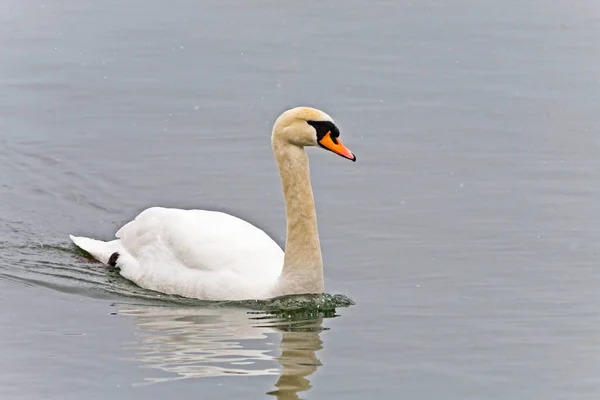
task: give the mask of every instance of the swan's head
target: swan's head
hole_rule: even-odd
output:
[[[337,154],[352,161],[356,161],[356,157],[347,147],[343,145],[339,138],[340,132],[333,120],[329,115],[322,111],[311,107],[297,107],[288,110],[281,114],[275,122],[273,130],[272,141],[279,140],[285,141],[291,144],[303,147],[310,146],[318,146]]]

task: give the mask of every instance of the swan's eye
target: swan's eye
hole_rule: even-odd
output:
[[[337,139],[340,133],[338,128],[333,122],[329,121],[307,121],[307,123],[315,128],[317,135],[317,139],[320,143],[328,133],[336,145],[337,143]]]

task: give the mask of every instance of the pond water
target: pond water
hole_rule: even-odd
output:
[[[595,1],[393,1],[299,2],[185,1],[4,0],[0,6],[0,376],[0,399],[210,398],[347,399],[381,398],[442,399],[597,399],[600,394],[600,111],[600,5]],[[144,291],[84,256],[70,244],[68,233],[106,239],[144,208],[155,205],[222,210],[249,220],[284,245],[285,217],[279,177],[270,148],[270,128],[281,111],[298,104],[321,108],[337,120],[344,143],[358,155],[356,164],[316,149],[309,150],[328,293],[349,296],[356,304],[327,312],[275,312],[244,305],[200,305]]]

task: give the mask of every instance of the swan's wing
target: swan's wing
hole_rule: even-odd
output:
[[[284,254],[280,246],[262,230],[239,218],[222,212],[199,210],[186,210],[157,207],[153,207],[142,212],[132,221],[123,226],[115,235],[121,240],[121,248],[142,265],[163,263],[165,267],[174,266],[208,272],[220,272],[244,276],[256,273],[267,275],[265,279],[272,276],[279,276],[283,263]]]
[[[197,210],[184,210],[156,207],[145,210],[118,231],[116,240],[105,242],[88,238],[71,236],[74,243],[104,263],[119,266],[121,275],[142,287],[163,293],[208,300],[235,300],[265,298],[271,297],[275,285],[282,271],[284,256],[282,249],[262,230],[236,217],[220,212]]]

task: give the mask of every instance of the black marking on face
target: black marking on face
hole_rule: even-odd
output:
[[[116,263],[119,257],[119,253],[118,252],[114,252],[110,257],[108,261],[108,265],[115,267],[116,265]]]
[[[314,127],[317,133],[317,141],[319,144],[325,135],[329,132],[332,140],[336,145],[338,143],[337,138],[339,137],[340,131],[334,123],[330,121],[307,121],[308,124]]]

